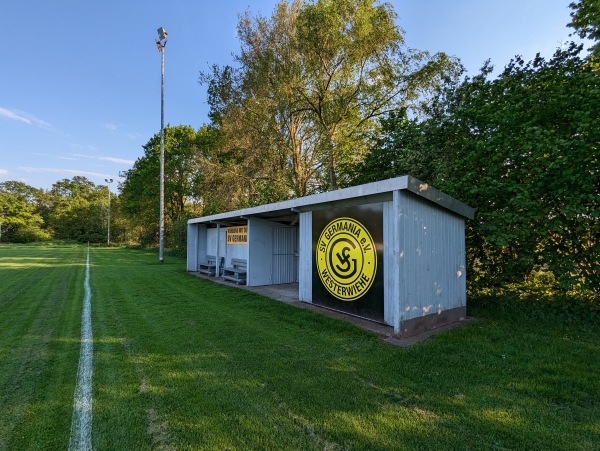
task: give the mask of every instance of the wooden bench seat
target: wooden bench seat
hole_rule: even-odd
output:
[[[211,255],[207,255],[205,260],[198,264],[198,272],[206,274],[210,276],[215,276],[217,271],[217,260],[215,256]],[[221,257],[221,261],[223,260]]]
[[[223,269],[223,279],[228,280],[234,282],[238,284],[246,284],[247,261],[243,259],[237,259],[233,258],[231,261],[231,266]]]

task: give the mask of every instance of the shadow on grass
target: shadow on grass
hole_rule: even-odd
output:
[[[377,335],[343,321],[187,275],[184,260],[169,256],[162,265],[154,253],[127,249],[91,247],[92,326],[94,335],[94,446],[99,449],[209,448],[213,449],[594,449],[600,441],[600,333],[597,327],[548,318],[543,321],[478,304],[478,320],[406,349],[384,344]],[[51,266],[11,274],[0,292],[4,330],[4,354],[20,344],[21,356],[26,356],[31,346],[44,345],[38,337],[51,337],[44,346],[56,348],[39,361],[32,351],[21,366],[3,364],[3,374],[26,375],[22,380],[31,396],[10,405],[26,413],[16,418],[11,439],[27,448],[32,442],[18,437],[33,437],[40,443],[59,443],[71,416],[56,407],[57,400],[70,405],[76,372],[78,341],[82,279],[79,259],[85,252],[81,247],[38,251],[32,247],[28,258],[55,258],[67,267]],[[71,305],[68,315],[55,306],[62,301]],[[0,397],[3,407],[10,397],[3,388]],[[49,422],[39,408],[48,405]],[[39,362],[57,361],[42,368]],[[43,326],[45,333],[34,332]]]
[[[169,271],[169,279],[154,281],[136,274],[142,266],[131,265],[126,289],[112,286],[111,307],[117,334],[126,340],[106,353],[108,368],[112,357],[127,365],[137,383],[127,399],[129,408],[137,406],[155,445],[257,449],[416,449],[548,448],[591,449],[599,439],[600,390],[597,379],[599,355],[598,333],[574,331],[559,323],[543,324],[484,319],[440,335],[412,348],[398,348],[382,343],[378,336],[342,321],[266,299],[258,295]]]

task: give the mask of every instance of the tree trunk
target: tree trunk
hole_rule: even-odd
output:
[[[333,137],[331,133],[329,133],[329,170],[330,186],[330,190],[337,190],[338,188],[337,177],[335,169],[335,155],[334,157],[335,150],[335,146]]]

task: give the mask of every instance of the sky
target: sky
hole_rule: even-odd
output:
[[[160,129],[161,56],[155,44],[158,27],[164,27],[169,34],[165,55],[165,124],[193,126],[196,130],[209,121],[205,87],[198,83],[199,72],[208,70],[213,64],[232,64],[232,55],[240,50],[236,33],[238,14],[247,10],[269,17],[277,0],[105,0],[101,1],[67,0],[2,1],[2,47],[0,67],[0,182],[16,180],[48,191],[56,181],[81,175],[98,185],[106,185],[105,179],[114,179],[111,190],[116,193],[120,173],[132,168],[135,160],[143,156],[143,147]],[[569,0],[392,0],[392,4],[409,47],[434,53],[442,51],[459,58],[472,77],[489,58],[499,72],[516,54],[529,61],[539,52],[546,58],[571,37]]]

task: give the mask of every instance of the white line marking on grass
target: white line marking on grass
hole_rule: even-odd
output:
[[[91,436],[92,418],[92,380],[93,368],[92,364],[93,352],[93,342],[91,318],[91,294],[89,278],[90,266],[89,261],[90,257],[88,248],[84,286],[84,294],[81,331],[81,344],[76,387],[74,394],[74,408],[70,433],[69,450],[92,450]]]

